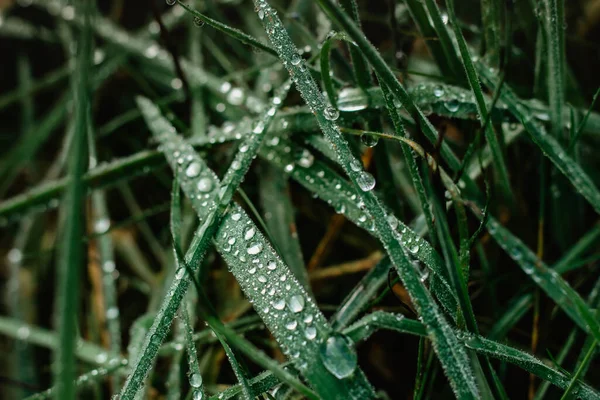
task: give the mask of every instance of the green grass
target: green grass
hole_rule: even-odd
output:
[[[0,388],[4,398],[59,399],[228,399],[523,398],[600,399],[597,350],[600,339],[599,301],[600,171],[596,156],[600,134],[598,61],[592,57],[598,41],[597,23],[582,11],[587,5],[554,0],[534,2],[408,0],[373,3],[360,0],[230,1],[169,0],[138,5],[120,0],[107,2],[34,0],[0,8],[0,46],[5,52],[0,73],[13,78],[0,82],[0,236],[5,295],[0,322],[1,347]]]

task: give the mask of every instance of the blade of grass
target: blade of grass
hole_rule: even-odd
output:
[[[483,355],[509,362],[547,381],[560,388],[566,388],[570,382],[570,377],[562,372],[549,366],[544,362],[527,353],[506,345],[501,344],[475,334],[460,334],[461,345]],[[418,321],[406,318],[402,315],[388,313],[381,311],[377,311],[366,316],[349,327],[344,332],[357,341],[365,340],[378,329],[387,329],[419,336],[426,336],[426,330],[423,324]],[[600,395],[595,389],[584,383],[577,381],[577,394],[583,399],[599,399]]]
[[[290,73],[305,101],[313,111],[322,131],[335,148],[339,163],[353,182],[369,216],[371,217],[379,236],[404,282],[421,316],[427,325],[435,347],[442,364],[445,368],[455,393],[466,398],[478,397],[478,390],[465,352],[458,345],[456,337],[430,294],[421,281],[420,277],[410,264],[404,251],[399,245],[388,222],[386,213],[372,190],[375,182],[373,177],[361,168],[358,160],[353,156],[347,143],[334,121],[339,117],[339,111],[326,106],[323,97],[299,56],[295,47],[276,14],[265,0],[256,0],[255,3],[268,36],[278,51],[280,58]],[[407,100],[407,93],[403,90],[404,100]],[[332,2],[331,6],[343,14]],[[355,30],[360,31],[353,23]]]
[[[250,224],[248,217],[238,206],[234,206],[222,223],[216,236],[216,245],[247,295],[254,302],[257,312],[274,333],[288,355],[312,384],[317,391],[321,391],[325,397],[336,396],[358,396],[371,397],[370,388],[361,372],[355,371],[353,379],[338,380],[326,370],[319,357],[313,356],[319,352],[318,341],[310,340],[310,347],[302,346],[299,341],[287,340],[293,332],[281,325],[282,318],[291,318],[295,332],[300,335],[300,329],[296,330],[296,326],[308,326],[308,336],[314,339],[313,332],[320,337],[327,336],[330,329],[316,306],[284,265],[257,228]],[[185,172],[177,160],[187,161],[185,171],[193,163],[201,163],[201,159],[194,155],[192,148],[172,133],[165,133],[173,130],[167,121],[158,117],[156,107],[146,101],[141,103],[141,107],[148,119],[149,126],[168,149],[167,155],[172,166],[184,176]],[[279,289],[280,282],[285,282],[285,296],[279,300],[266,299],[257,286],[252,268],[247,265],[245,256],[240,260],[239,253],[246,253],[258,259],[263,257],[262,266],[269,266],[272,260],[276,269],[266,267],[266,271],[284,271],[279,280],[274,280],[275,295]],[[240,151],[222,181],[239,181],[247,169],[260,144],[255,138],[260,138],[262,132],[266,130],[274,112],[268,111],[266,120],[259,123],[250,139],[252,147],[245,143],[240,146]],[[196,184],[202,182],[203,187],[218,188],[218,179],[212,173],[197,179],[182,181],[182,187],[194,204],[197,191]],[[296,300],[303,303],[301,314],[291,313],[285,309],[285,298],[299,296],[292,303],[291,309],[297,309]],[[206,218],[207,208],[198,203],[197,210],[202,220],[210,221],[210,215]],[[223,189],[219,190],[219,197],[228,196],[230,199],[233,194],[231,185],[223,184],[228,189],[223,196]],[[187,288],[186,280],[179,280],[175,293]],[[297,318],[311,314],[310,323]],[[260,286],[267,279],[263,275],[259,275]],[[233,246],[240,247],[236,256],[231,250]],[[274,104],[280,104],[282,98],[277,96],[278,100],[274,98]],[[283,302],[284,310],[279,310],[280,302]],[[208,170],[199,166],[201,171]],[[230,244],[231,234],[234,240]],[[175,157],[175,151],[179,152]]]
[[[491,124],[484,123],[488,120],[488,110],[476,70],[472,61],[468,46],[460,28],[459,23],[454,11],[454,0],[446,0],[448,7],[448,15],[457,40],[461,58],[468,82],[475,96],[479,119],[484,124],[483,129],[493,157],[493,163],[497,173],[502,188],[503,196],[512,203],[514,200],[510,186],[510,181],[508,172],[498,139]]]
[[[506,104],[510,111],[517,119],[521,121],[530,137],[533,141],[559,170],[566,176],[577,191],[584,197],[597,213],[600,213],[600,193],[593,182],[577,162],[572,158],[568,154],[556,138],[547,134],[543,126],[532,119],[529,112],[520,102],[518,98],[510,88],[505,84],[502,89],[500,99]],[[489,86],[495,89],[496,81],[493,75],[486,66],[478,62],[477,69],[482,79]]]
[[[74,398],[75,392],[73,383],[75,376],[75,362],[74,358],[75,344],[77,335],[76,330],[78,316],[80,273],[84,257],[81,239],[84,232],[84,187],[82,183],[82,178],[86,169],[87,125],[89,97],[89,88],[88,84],[89,66],[92,46],[90,24],[91,15],[90,2],[78,2],[78,8],[84,16],[84,28],[78,44],[77,64],[74,87],[76,122],[69,169],[71,180],[66,193],[62,217],[65,224],[62,234],[61,246],[57,271],[58,277],[58,286],[56,298],[56,315],[57,329],[59,333],[59,346],[55,354],[55,361],[53,381],[56,387],[55,399],[69,399]]]
[[[297,233],[293,207],[288,186],[289,182],[284,172],[280,171],[269,165],[261,165],[261,178],[259,195],[262,204],[264,219],[272,240],[280,251],[282,257],[297,278],[303,285],[307,291],[310,291],[310,287],[300,244]]]
[[[575,290],[560,276],[558,272],[550,268],[537,257],[535,253],[528,248],[516,237],[509,231],[498,223],[494,218],[489,216],[486,228],[498,244],[545,293],[556,302],[575,323],[583,330],[595,338],[600,339],[600,325],[585,302]]]
[[[546,75],[547,81],[550,118],[552,127],[551,131],[554,138],[560,142],[565,143],[567,139],[564,135],[563,122],[563,113],[565,90],[564,80],[565,74],[564,23],[564,0],[543,0],[540,5],[543,11],[542,18],[543,25],[545,32],[545,38],[547,61],[547,70]]]

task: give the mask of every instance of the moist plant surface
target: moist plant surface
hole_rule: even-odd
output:
[[[600,21],[595,1],[406,0],[373,2],[358,0],[193,0],[111,1],[72,0],[0,0],[0,268],[3,299],[0,308],[0,397],[8,399],[407,399],[600,399],[599,347],[600,337],[600,165],[600,115],[597,111]]]

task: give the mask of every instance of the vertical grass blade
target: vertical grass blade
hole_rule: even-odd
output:
[[[55,399],[75,399],[74,381],[75,377],[75,347],[77,332],[80,276],[84,256],[82,239],[84,232],[84,204],[85,192],[82,178],[87,166],[87,121],[89,110],[89,75],[92,44],[91,39],[91,7],[88,1],[80,1],[77,8],[84,16],[84,27],[78,43],[77,64],[75,75],[74,96],[76,101],[75,132],[73,139],[69,169],[70,181],[65,196],[62,217],[64,224],[61,241],[58,265],[58,284],[55,307],[57,328],[59,335],[59,345],[55,354],[53,380],[56,387]]]
[[[551,132],[554,137],[563,143],[569,143],[564,136],[563,123],[563,113],[565,90],[564,80],[565,76],[564,21],[564,0],[544,0],[540,3],[543,10],[543,25],[545,32],[545,38],[547,62],[547,73],[546,73],[550,111],[550,117],[552,124]]]
[[[360,198],[364,203],[365,209],[372,220],[379,237],[390,256],[428,329],[439,358],[447,373],[452,387],[456,394],[465,398],[478,398],[479,392],[465,352],[458,344],[456,337],[431,295],[424,286],[398,242],[388,221],[386,213],[372,190],[375,184],[374,178],[361,167],[358,160],[353,156],[347,143],[334,121],[338,118],[340,112],[326,105],[323,97],[292,42],[275,12],[265,0],[256,0],[255,4],[260,18],[270,39],[304,99],[314,113],[322,131],[334,147],[339,163],[351,179]],[[329,2],[324,8],[329,15],[332,8],[345,17],[356,31],[360,31],[348,17],[334,3]],[[403,101],[409,98],[402,87]],[[410,102],[415,112],[421,115],[412,102]],[[365,55],[370,56],[366,51]],[[323,1],[318,2],[323,5]]]

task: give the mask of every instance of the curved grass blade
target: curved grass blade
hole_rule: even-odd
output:
[[[114,359],[105,366],[93,369],[78,377],[73,383],[75,393],[81,390],[92,386],[102,382],[107,376],[114,375],[127,365],[127,360],[123,359],[119,361],[118,359]],[[57,394],[57,387],[53,387],[41,392],[40,392],[26,398],[26,400],[43,400],[51,398],[56,398]]]
[[[600,192],[597,188],[594,183],[581,167],[567,152],[560,144],[557,139],[547,134],[543,126],[532,119],[527,109],[523,106],[518,98],[513,91],[509,89],[507,85],[503,85],[502,92],[500,98],[506,105],[516,118],[521,121],[527,132],[532,140],[550,160],[566,177],[580,194],[584,197],[597,213],[600,213]],[[478,71],[483,81],[493,89],[496,85],[496,80],[487,67],[480,62],[477,66]]]
[[[320,55],[320,61],[321,77],[326,94],[327,93],[330,104],[337,109],[337,94],[333,84],[332,75],[330,65],[330,56],[331,46],[334,40],[348,40],[345,34],[342,33],[330,32],[322,44]]]
[[[528,371],[560,388],[566,389],[570,382],[570,377],[566,374],[549,366],[542,361],[527,353],[509,346],[487,339],[481,336],[458,331],[458,335],[461,345],[480,354],[508,362]],[[364,340],[379,329],[387,329],[419,336],[426,336],[427,332],[424,325],[418,321],[406,318],[402,315],[393,314],[381,311],[377,311],[366,316],[343,331],[356,341]],[[600,393],[585,383],[577,381],[577,394],[583,399],[600,399]]]
[[[314,158],[310,152],[313,159],[312,164],[300,163],[294,158],[293,153],[305,154],[306,149],[289,152],[285,148],[294,148],[293,144],[286,140],[278,138],[275,140],[267,141],[266,146],[261,149],[261,156],[283,170],[288,172],[291,177],[307,189],[334,207],[337,212],[344,214],[347,218],[358,226],[372,233],[374,232],[374,224],[359,204],[356,193],[350,182],[340,176],[323,162]],[[388,212],[388,223],[393,230],[397,241],[415,258],[422,262],[439,278],[441,286],[435,291],[441,303],[448,312],[453,316],[456,309],[456,298],[454,293],[447,282],[444,264],[436,250],[425,240],[409,227]]]
[[[334,315],[330,318],[333,330],[340,330],[346,327],[358,314],[364,310],[365,306],[369,303],[380,287],[387,282],[388,274],[392,266],[389,258],[385,257],[373,268],[368,272],[354,288],[350,294],[344,299]]]
[[[243,210],[238,205],[231,205],[216,234],[215,244],[246,294],[253,302],[256,310],[283,348],[285,352],[312,385],[316,391],[326,398],[372,398],[371,387],[358,368],[351,379],[339,380],[326,369],[318,355],[321,341],[328,337],[331,329],[314,303]],[[181,186],[192,202],[202,221],[210,221],[210,210],[206,204],[212,196],[232,198],[231,185],[219,184],[217,177],[182,139],[174,134],[172,126],[158,115],[158,109],[147,101],[141,101],[140,105],[154,134],[159,136],[172,168],[182,177]],[[244,142],[224,178],[223,182],[239,181],[247,169],[260,143],[254,143],[268,127],[270,119],[275,113],[269,110],[266,114],[267,118],[255,127],[255,133],[249,137],[252,147]],[[189,280],[181,280],[185,274],[183,270],[176,291],[186,290]],[[313,338],[304,345],[298,340],[293,340],[295,336]],[[272,101],[278,105],[282,98],[276,96]],[[278,278],[267,281],[266,276],[271,274]],[[207,189],[204,194],[198,195],[198,189]],[[223,187],[230,188],[224,192]]]
[[[488,120],[488,110],[478,77],[466,42],[461,30],[454,11],[454,0],[447,0],[448,10],[448,14],[457,40],[461,58],[468,82],[475,96],[479,119],[483,123]],[[514,201],[510,185],[510,181],[507,167],[501,149],[500,144],[491,124],[485,123],[483,128],[493,159],[493,163],[497,173],[504,196],[512,202]]]
[[[277,50],[282,61],[289,71],[305,101],[313,111],[322,131],[335,148],[339,163],[353,182],[361,200],[374,225],[380,239],[388,252],[421,316],[427,325],[436,351],[449,377],[452,387],[457,395],[467,398],[478,397],[479,393],[465,352],[458,344],[455,336],[436,303],[421,281],[419,275],[410,264],[404,251],[399,245],[393,230],[388,222],[387,215],[381,204],[372,191],[375,182],[373,177],[361,168],[358,160],[353,156],[347,143],[338,128],[335,122],[339,114],[338,110],[327,107],[322,96],[310,74],[306,72],[306,68],[295,47],[276,14],[269,4],[263,0],[256,0],[255,5],[263,17],[262,21],[269,38]],[[412,102],[416,112],[420,114]],[[337,8],[332,2],[331,7]],[[358,31],[356,25],[351,25]],[[407,96],[406,91],[401,92]]]
[[[412,17],[435,61],[443,75],[448,77],[452,77],[456,79],[460,76],[460,64],[458,58],[452,55],[452,49],[446,48],[449,42],[438,40],[438,33],[432,24],[432,21],[428,14],[427,10],[423,1],[417,0],[406,0],[406,4]],[[447,54],[450,50],[450,56]]]
[[[354,44],[349,44],[349,50],[353,66],[354,76],[359,87],[364,91],[374,83],[370,74],[368,63],[366,61],[364,56]],[[361,27],[358,8],[356,0],[340,0],[340,5],[351,15],[357,26]]]
[[[554,270],[545,265],[537,256],[509,231],[498,223],[494,218],[489,216],[486,228],[498,244],[549,297],[553,299],[578,326],[600,341],[600,324],[596,319],[593,313],[585,302],[575,290]]]
[[[82,237],[85,231],[84,222],[84,187],[82,178],[87,168],[87,125],[89,98],[89,85],[88,80],[92,47],[91,26],[91,6],[89,2],[78,2],[78,8],[84,16],[84,27],[78,46],[77,65],[75,74],[74,95],[76,102],[75,130],[71,150],[69,173],[71,180],[66,193],[62,215],[65,224],[61,242],[57,269],[58,283],[56,305],[57,328],[59,335],[59,345],[54,356],[54,372],[53,381],[56,387],[56,399],[70,399],[75,397],[74,381],[75,375],[75,344],[77,335],[76,331],[79,301],[78,300],[81,270],[84,259]]]
[[[184,8],[187,12],[195,17],[194,23],[196,23],[196,19],[208,25],[245,44],[252,46],[257,49],[264,51],[269,54],[277,56],[276,51],[267,45],[238,29],[229,26],[211,18],[193,9],[182,1],[178,0],[179,5]]]

